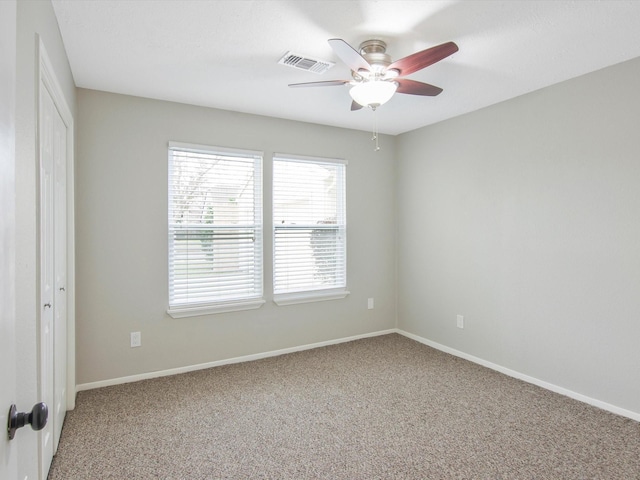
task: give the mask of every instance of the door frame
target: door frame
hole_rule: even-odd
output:
[[[67,381],[66,390],[67,394],[66,405],[67,410],[75,409],[76,387],[75,336],[75,223],[74,188],[74,118],[66,100],[52,64],[41,37],[37,35],[37,60],[38,70],[37,75],[36,98],[39,99],[41,93],[40,89],[43,84],[51,97],[67,129],[66,169],[67,231],[67,283],[66,287],[67,301]],[[37,145],[40,145],[40,133],[39,129],[41,112],[38,99],[37,128]],[[40,371],[38,371],[38,383],[40,383]]]

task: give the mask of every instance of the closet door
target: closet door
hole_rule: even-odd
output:
[[[54,454],[53,425],[51,409],[54,404],[54,296],[54,142],[54,117],[57,113],[55,106],[47,89],[41,83],[40,88],[39,128],[40,146],[40,303],[39,334],[39,398],[49,407],[49,419],[46,426],[39,432],[40,442],[40,479],[46,478]]]
[[[40,135],[40,290],[41,306],[39,330],[39,377],[40,397],[49,407],[49,420],[46,426],[40,433],[40,477],[46,479],[53,456],[56,452],[66,412],[67,362],[67,205],[66,163],[67,159],[67,127],[45,83],[41,81],[40,88],[39,131]]]

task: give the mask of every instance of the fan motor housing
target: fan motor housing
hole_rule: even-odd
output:
[[[371,39],[361,43],[359,47],[359,53],[366,59],[368,63],[378,71],[382,71],[392,63],[391,58],[386,52],[387,45],[384,41],[377,39]]]

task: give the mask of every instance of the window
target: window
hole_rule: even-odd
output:
[[[188,145],[171,142],[169,146],[169,210],[168,227],[169,235],[169,315],[179,317],[252,308],[257,308],[263,303],[262,242],[263,238],[262,215],[262,153],[193,145]]]
[[[346,209],[345,205],[346,161],[282,155],[276,154],[273,161],[274,300],[279,305],[345,297],[348,293],[346,289]]]

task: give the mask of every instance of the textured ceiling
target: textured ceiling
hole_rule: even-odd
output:
[[[475,1],[448,1],[214,0],[52,0],[76,84],[86,88],[369,131],[374,117],[370,109],[351,112],[348,86],[290,89],[287,84],[349,78],[349,69],[338,60],[326,40],[340,37],[357,49],[361,41],[376,37],[386,41],[393,60],[448,41],[456,41],[460,50],[448,58],[408,77],[442,87],[445,91],[436,98],[397,94],[377,111],[379,128],[382,133],[398,134],[468,112],[599,69],[640,56],[640,1]],[[335,66],[321,75],[276,64],[287,51],[336,62]]]

